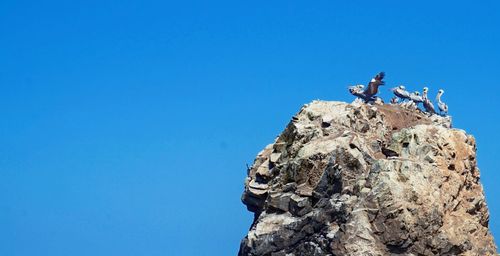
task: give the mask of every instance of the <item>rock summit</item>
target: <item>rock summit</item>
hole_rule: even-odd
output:
[[[255,216],[247,236],[242,240],[239,255],[428,255],[496,255],[496,247],[488,227],[489,217],[476,160],[476,146],[474,137],[461,130],[451,128],[451,117],[430,116],[398,105],[370,105],[355,102],[351,104],[341,102],[313,101],[302,108],[273,143],[264,148],[257,156],[253,164],[248,170],[242,201]]]

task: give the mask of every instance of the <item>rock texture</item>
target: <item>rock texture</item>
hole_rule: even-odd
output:
[[[273,144],[269,145],[259,154],[248,171],[242,200],[249,210],[255,213],[255,218],[247,236],[242,240],[239,255],[496,255],[496,248],[488,228],[489,215],[479,178],[479,171],[477,167],[475,139],[461,130],[451,128],[451,119],[435,116],[429,117],[418,111],[398,105],[369,105],[354,103],[315,101],[304,106]]]

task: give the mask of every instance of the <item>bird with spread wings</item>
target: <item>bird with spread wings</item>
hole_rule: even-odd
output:
[[[367,88],[365,90],[361,90],[365,87],[359,86],[351,87],[349,88],[349,92],[353,95],[364,100],[365,102],[369,102],[377,100],[375,96],[378,92],[379,88],[379,86],[386,84],[383,80],[385,76],[385,72],[381,72],[371,79],[371,80],[368,84]]]

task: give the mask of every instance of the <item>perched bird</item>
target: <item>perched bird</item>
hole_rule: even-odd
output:
[[[401,85],[397,87],[391,89],[394,94],[398,97],[402,99],[403,101],[407,99],[410,99],[410,94],[405,88],[403,85]]]
[[[393,150],[388,148],[387,148],[385,143],[379,140],[377,140],[378,143],[380,147],[382,154],[388,158],[399,157],[399,154]]]
[[[358,86],[351,86],[353,87],[349,87],[349,92],[353,95],[364,100],[365,102],[372,101],[373,101],[373,99],[366,97],[367,96],[363,94],[363,89]]]
[[[440,89],[437,94],[436,99],[438,106],[441,115],[447,115],[448,111],[448,107],[445,103],[441,101],[441,97],[444,93],[444,90]]]
[[[393,104],[393,105],[398,103],[399,102],[399,98],[395,96],[392,98],[391,99],[390,103]]]
[[[422,97],[418,91],[416,91],[414,92],[409,95],[409,99],[415,103],[417,103],[415,104],[421,103],[423,102],[423,98]]]
[[[364,100],[366,102],[373,102],[377,100],[378,99],[374,96],[378,93],[379,86],[386,84],[383,80],[385,76],[385,72],[381,72],[378,74],[373,78],[371,80],[368,85],[366,89],[364,91],[364,86],[360,85],[349,87],[349,92],[353,95]]]
[[[381,97],[375,96],[374,99],[374,103],[379,105],[383,105],[384,103],[383,99]]]
[[[431,115],[436,113],[435,110],[434,106],[430,100],[429,100],[427,96],[428,92],[428,88],[426,87],[424,87],[423,90],[423,94],[422,96],[423,100],[423,104],[426,111],[431,114]]]
[[[351,92],[351,90],[354,91],[362,93],[361,92],[363,91],[364,87],[364,85],[360,85],[362,84],[348,87]]]

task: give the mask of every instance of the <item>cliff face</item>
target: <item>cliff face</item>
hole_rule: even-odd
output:
[[[461,130],[451,129],[449,119],[436,116],[430,118],[420,112],[395,105],[369,105],[353,103],[315,101],[304,106],[275,141],[258,154],[248,173],[242,200],[249,210],[255,213],[255,218],[247,236],[242,240],[239,255],[495,255],[496,248],[488,228],[489,215],[479,178],[479,170],[476,163],[476,147],[474,138]]]

